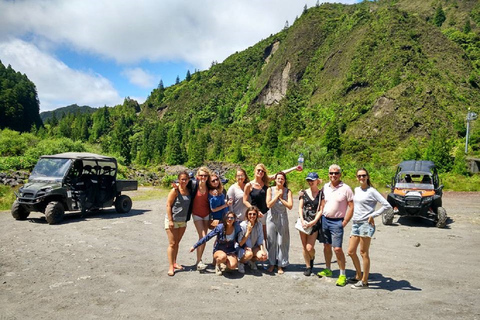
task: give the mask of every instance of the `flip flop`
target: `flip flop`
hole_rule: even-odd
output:
[[[172,273],[172,271],[168,271],[167,275],[170,276],[174,276],[175,274],[174,270]]]
[[[176,264],[174,265],[174,269],[179,270],[184,270],[183,266]]]

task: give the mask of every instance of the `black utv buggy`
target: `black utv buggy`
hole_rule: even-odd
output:
[[[384,225],[389,225],[393,223],[394,215],[421,217],[434,221],[437,227],[445,227],[447,220],[446,210],[442,206],[442,191],[443,185],[440,185],[438,174],[435,165],[432,161],[420,161],[411,160],[403,161],[398,167],[395,176],[392,180],[391,191],[387,198],[387,200],[393,208],[383,214],[382,220]]]
[[[12,206],[11,211],[14,218],[18,220],[25,220],[31,211],[36,211],[44,213],[48,224],[59,223],[63,218],[65,211],[81,211],[82,213],[94,211],[107,207],[115,206],[116,211],[120,213],[128,213],[133,205],[130,197],[120,194],[124,191],[137,190],[138,182],[133,180],[117,180],[117,162],[115,158],[89,153],[63,153],[55,155],[48,155],[40,157],[29,178],[27,184],[20,188],[15,201]]]

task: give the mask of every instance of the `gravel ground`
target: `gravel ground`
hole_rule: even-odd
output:
[[[335,269],[333,278],[304,277],[303,271],[304,266],[299,236],[294,226],[298,202],[290,212],[291,238],[290,258],[291,264],[283,275],[269,275],[261,271],[253,272],[248,269],[245,275],[234,272],[217,277],[212,267],[202,274],[192,270],[196,255],[187,251],[198,238],[193,223],[189,223],[180,247],[178,261],[187,268],[173,277],[167,277],[168,264],[166,254],[167,239],[163,226],[166,199],[135,201],[131,213],[123,215],[117,214],[113,209],[82,217],[75,213],[68,215],[61,225],[48,225],[41,213],[32,213],[27,221],[15,221],[7,210],[0,213],[0,319],[184,319],[188,318],[209,319],[222,317],[260,319],[288,319],[293,317],[307,319],[329,318],[352,319],[402,319],[406,317],[414,319],[480,319],[480,278],[476,274],[480,261],[480,193],[461,193],[445,192],[444,205],[450,218],[446,229],[433,228],[431,221],[403,219],[391,226],[384,226],[377,218],[377,231],[371,247],[371,266],[370,289],[362,290],[334,286],[339,271]],[[321,247],[317,244],[316,272],[325,266]],[[353,275],[353,265],[347,256],[347,276]],[[209,262],[213,239],[205,250]],[[348,244],[348,236],[344,237],[344,251]]]

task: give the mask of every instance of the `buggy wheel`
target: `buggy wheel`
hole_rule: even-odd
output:
[[[64,209],[63,204],[57,201],[52,201],[46,206],[45,213],[46,219],[49,225],[50,224],[54,224],[58,223],[63,220],[65,210]]]
[[[437,210],[437,216],[436,227],[440,228],[444,228],[446,226],[447,218],[446,210],[442,207],[438,207]]]
[[[121,195],[117,197],[115,201],[115,208],[118,213],[127,213],[131,210],[132,206],[132,201],[130,197],[126,195]]]
[[[393,223],[394,216],[394,212],[393,208],[391,208],[389,209],[383,213],[382,218],[382,223],[385,225],[392,225]]]
[[[17,220],[24,220],[29,216],[30,212],[27,207],[26,207],[18,202],[19,201],[15,200],[12,206],[11,211],[12,216]]]

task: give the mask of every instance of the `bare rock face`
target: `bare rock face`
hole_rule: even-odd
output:
[[[24,182],[28,179],[29,173],[24,171],[11,171],[7,172],[0,172],[0,184],[7,185],[13,187],[24,184]]]
[[[274,74],[267,85],[262,92],[259,98],[260,102],[268,106],[279,103],[285,96],[287,91],[288,85],[290,78],[290,74],[291,65],[288,61],[281,74]]]

